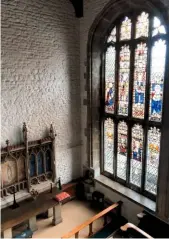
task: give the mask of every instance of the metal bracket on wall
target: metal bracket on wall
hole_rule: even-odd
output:
[[[76,17],[79,18],[83,17],[83,0],[70,0],[70,1],[72,4],[75,10]]]

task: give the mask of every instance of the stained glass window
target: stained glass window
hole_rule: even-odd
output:
[[[116,27],[114,28],[113,29],[110,34],[107,41],[110,42],[116,42]]]
[[[136,38],[143,37],[148,37],[149,23],[149,14],[144,12],[142,12],[140,16],[138,16],[136,24]]]
[[[109,118],[110,119],[106,119],[104,125],[104,171],[108,172],[113,174],[113,161],[114,145],[114,125],[113,120]]]
[[[122,21],[120,32],[120,40],[127,40],[131,38],[131,19],[127,18],[129,17],[124,17],[126,18]]]
[[[152,49],[151,63],[151,67],[150,86],[150,102],[149,115],[149,119],[153,121],[161,121],[162,111],[163,92],[164,76],[165,69],[166,49],[166,43],[165,41],[160,39],[161,40],[156,41]]]
[[[126,180],[126,176],[127,160],[127,128],[127,124],[123,121],[119,123],[118,128],[118,145],[117,162],[117,177],[121,178],[122,179]]]
[[[115,48],[111,46],[107,49],[106,55],[105,68],[105,83],[106,87],[105,98],[105,109],[107,113],[112,113],[114,112],[115,96],[115,61]]]
[[[143,148],[143,130],[141,125],[134,125],[132,129],[132,134],[131,157],[130,167],[131,169],[130,178],[130,182],[135,185],[139,187],[141,186],[141,182],[142,166]]]
[[[161,23],[160,19],[156,17],[154,17],[153,22],[153,29],[152,36],[154,36],[160,34],[166,34],[166,32],[165,28]]]
[[[101,109],[105,109],[101,116],[101,122],[104,125],[102,133],[103,141],[102,153],[103,157],[103,172],[107,176],[112,176],[115,181],[121,182],[128,187],[137,191],[144,195],[149,197],[154,200],[157,193],[158,171],[160,156],[160,143],[162,120],[163,96],[167,47],[169,45],[165,27],[161,20],[149,13],[143,11],[138,14],[134,11],[132,15],[123,17],[116,22],[107,38],[103,60],[104,64],[102,69],[105,73],[104,77],[105,81],[102,85],[106,85],[102,92],[102,96],[105,95],[105,102],[101,99]]]
[[[119,87],[118,104],[118,113],[122,115],[128,115],[128,100],[129,82],[130,64],[130,51],[129,46],[126,46],[126,45],[122,47],[120,53],[120,62],[119,79]]]
[[[145,189],[148,191],[154,194],[156,194],[157,190],[158,169],[159,163],[160,145],[160,141],[161,135],[160,130],[155,127],[153,128],[151,128],[148,132],[148,138],[147,153],[146,168],[146,172]]]
[[[147,47],[145,43],[140,43],[139,45],[138,43],[135,53],[135,65],[134,78],[133,97],[133,117],[138,118],[144,118],[145,99],[145,92],[146,78],[146,74],[147,56]]]

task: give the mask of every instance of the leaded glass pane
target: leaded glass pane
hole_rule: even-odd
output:
[[[139,187],[141,186],[141,182],[142,168],[142,164],[143,146],[143,130],[141,125],[134,125],[132,129],[132,143],[131,148],[132,146],[131,154],[130,171],[130,182],[135,185]]]
[[[123,115],[128,115],[128,103],[129,87],[129,83],[130,65],[130,51],[129,46],[126,45],[122,47],[120,53],[120,57],[119,82],[119,86],[118,93],[119,91],[118,98],[118,114]]]
[[[150,85],[150,102],[149,115],[149,119],[153,121],[161,121],[162,113],[163,90],[164,78],[165,67],[166,49],[166,43],[165,41],[160,39],[161,40],[156,41],[152,49],[151,62],[151,66]]]
[[[117,161],[117,177],[122,178],[120,179],[126,180],[126,176],[127,162],[127,131],[127,124],[123,121],[118,124],[118,144]]]
[[[131,21],[128,17],[125,17],[125,18],[122,22],[120,30],[120,40],[126,40],[131,39],[131,24],[132,26]]]
[[[105,65],[105,88],[106,86],[105,93],[105,111],[108,113],[114,113],[115,95],[115,56],[116,54],[115,47],[110,46],[107,50],[106,54]]]
[[[144,117],[145,99],[145,94],[146,78],[146,74],[147,56],[147,48],[146,44],[142,43],[138,44],[136,49],[135,52],[135,64],[134,77],[133,96],[133,106],[132,113],[133,117],[143,119]]]
[[[109,118],[105,120],[104,127],[104,171],[108,172],[112,174],[113,174],[113,160],[114,144],[114,124],[112,119]]]
[[[148,142],[147,151],[146,170],[145,189],[145,190],[156,195],[157,191],[157,187],[158,171],[159,162],[160,146],[160,142],[161,134],[159,130],[155,127],[153,128],[151,128],[148,132]]]
[[[140,16],[139,15],[137,20],[136,27],[136,38],[143,37],[148,37],[149,25],[149,14],[144,12],[142,12]]]
[[[166,34],[166,32],[165,28],[161,23],[160,19],[156,17],[154,17],[153,22],[153,29],[152,36],[154,36],[160,34]]]
[[[107,42],[116,42],[116,27],[114,28],[113,29],[110,34],[108,38]]]

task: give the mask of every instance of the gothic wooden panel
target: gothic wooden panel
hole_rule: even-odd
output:
[[[3,163],[2,163],[1,167],[2,173],[2,178],[3,186],[8,186],[14,184],[16,181],[17,183],[17,173],[16,160],[10,156],[9,156],[5,159],[7,160]]]

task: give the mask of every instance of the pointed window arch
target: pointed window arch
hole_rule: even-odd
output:
[[[123,16],[116,21],[107,37],[105,49],[102,62],[104,75],[104,83],[102,89],[102,94],[105,98],[101,108],[103,109],[101,116],[102,130],[102,139],[103,145],[102,149],[103,161],[103,174],[155,200],[157,192],[157,188],[159,164],[163,105],[164,80],[166,64],[167,40],[166,28],[160,18],[144,11],[135,14]]]

